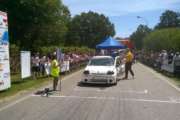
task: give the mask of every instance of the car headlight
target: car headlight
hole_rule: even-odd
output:
[[[109,75],[113,75],[114,73],[114,71],[108,71],[107,74]]]
[[[88,75],[90,72],[87,70],[86,69],[83,73],[86,75]]]

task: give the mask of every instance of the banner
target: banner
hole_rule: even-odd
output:
[[[1,12],[0,10],[0,91],[3,90],[10,88],[11,84],[10,79],[10,71],[9,56],[9,46],[8,31],[8,27],[7,14],[5,12]]]
[[[31,55],[29,51],[21,51],[21,78],[23,79],[31,76]]]
[[[70,62],[68,61],[62,61],[61,66],[60,68],[62,73],[64,72],[68,72],[70,69]]]

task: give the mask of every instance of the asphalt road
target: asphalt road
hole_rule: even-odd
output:
[[[167,81],[167,78],[166,78],[146,67],[140,64],[135,64],[133,68],[135,72],[135,79],[129,78],[129,80],[120,80],[116,86],[92,85],[79,86],[78,83],[80,80],[82,71],[77,72],[65,78],[62,82],[62,93],[58,92],[54,93],[48,97],[43,97],[35,95],[29,95],[19,99],[0,108],[0,120],[180,120],[180,90]]]

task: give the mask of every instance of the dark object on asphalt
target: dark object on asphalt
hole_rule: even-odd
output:
[[[50,88],[46,88],[43,90],[38,91],[34,94],[37,95],[46,96],[47,97],[52,94],[52,90],[48,89]]]

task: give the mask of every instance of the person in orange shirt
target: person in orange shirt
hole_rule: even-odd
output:
[[[125,75],[124,79],[128,79],[128,74],[129,70],[130,72],[134,79],[134,73],[132,69],[132,64],[134,56],[132,52],[131,53],[130,49],[127,49],[127,51],[125,57]]]

